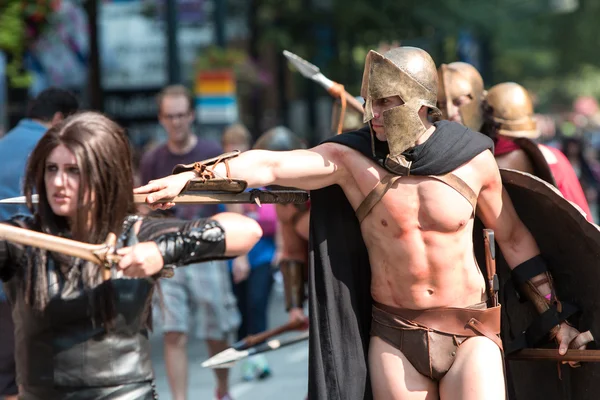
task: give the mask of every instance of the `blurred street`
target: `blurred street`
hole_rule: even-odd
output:
[[[285,395],[286,400],[302,400],[306,397],[307,386],[308,342],[302,342],[267,354],[272,373],[271,377],[261,381],[243,382],[241,375],[240,362],[231,370],[230,383],[230,393],[234,400],[256,400],[280,398]],[[202,368],[201,363],[208,358],[205,342],[190,339],[190,344],[188,353],[190,358],[189,381],[189,400],[212,400],[214,396],[214,376],[212,370]],[[171,399],[163,357],[163,345],[161,333],[157,329],[152,340],[152,354],[156,377],[157,388],[161,399]],[[282,293],[274,286],[271,300],[269,318],[269,326],[274,327],[286,322],[287,316],[284,310]]]

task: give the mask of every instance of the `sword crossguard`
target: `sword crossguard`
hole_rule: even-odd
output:
[[[112,232],[108,234],[108,235],[105,241],[98,250],[93,251],[93,253],[98,259],[100,264],[103,265],[103,278],[105,281],[111,279],[111,272],[112,266],[120,261],[121,257],[120,255],[116,254],[116,250],[117,236]]]

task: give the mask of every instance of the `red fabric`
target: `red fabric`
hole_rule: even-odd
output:
[[[517,145],[511,140],[498,136],[496,141],[495,142],[494,151],[494,155],[497,156],[503,155],[511,152],[520,148],[518,145]]]
[[[591,212],[584,193],[577,176],[566,156],[558,149],[542,145],[538,145],[552,152],[556,159],[556,163],[549,163],[550,170],[557,184],[558,189],[566,199],[580,207],[586,215],[588,221],[593,222]],[[519,149],[519,146],[509,139],[498,137],[495,146],[494,152],[495,156],[503,155]]]
[[[559,150],[550,146],[538,145],[552,152],[558,162],[550,164],[549,165],[556,182],[559,190],[567,200],[571,201],[581,208],[585,214],[588,221],[593,222],[590,209],[584,193],[577,176],[566,156]]]

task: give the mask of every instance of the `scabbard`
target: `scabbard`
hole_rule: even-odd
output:
[[[494,231],[490,229],[484,229],[484,241],[485,249],[486,267],[487,285],[491,306],[495,308],[498,304],[498,298],[499,282],[496,273],[495,240]]]
[[[189,191],[183,192],[175,198],[168,200],[180,204],[242,204],[247,203],[270,204],[301,204],[309,201],[309,195],[307,191],[293,189],[287,190],[264,190],[254,189],[252,190],[239,193],[225,192],[197,191]],[[0,200],[0,204],[25,204],[26,200],[24,195],[19,197],[9,198]],[[134,194],[134,203],[139,204],[145,204],[148,194]],[[38,196],[34,194],[31,201],[36,205],[38,201]]]
[[[268,204],[301,204],[308,201],[309,197],[307,191],[297,190],[264,190],[254,189],[249,191],[238,193],[211,192],[201,191],[186,191],[171,200],[178,204],[243,204],[247,203]],[[133,201],[137,204],[144,204],[147,194],[136,194]]]

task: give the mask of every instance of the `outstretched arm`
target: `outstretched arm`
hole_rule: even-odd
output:
[[[343,166],[343,154],[349,150],[344,146],[331,143],[326,143],[308,150],[298,150],[283,152],[278,152],[262,150],[253,150],[245,152],[236,157],[228,160],[230,173],[229,177],[246,181],[249,187],[259,187],[271,185],[277,185],[293,187],[308,190],[316,189],[339,183],[343,180],[346,172]],[[143,194],[150,194],[147,199],[148,203],[153,203],[172,198],[179,194],[188,181],[197,177],[195,171],[190,171],[151,181],[145,185],[134,190],[134,193]],[[215,174],[222,177],[228,176],[225,164],[221,163],[214,168]]]
[[[133,277],[147,277],[159,273],[164,266],[180,266],[205,261],[235,257],[248,252],[260,239],[262,232],[258,223],[250,218],[235,213],[221,213],[209,219],[186,221],[174,219],[165,219],[145,220],[134,229],[139,229],[138,236],[141,243],[130,247],[119,249],[118,253],[123,257],[119,263],[119,268],[124,270],[125,275]]]
[[[340,162],[338,154],[340,145],[332,144],[324,144],[308,150],[297,150],[281,152],[262,150],[253,150],[245,152],[229,161],[231,177],[244,180],[252,187],[259,187],[271,185],[289,186],[307,190],[315,189],[335,184],[340,174],[339,166]],[[224,164],[218,164],[214,171],[221,176],[226,176],[226,168]]]
[[[262,236],[262,230],[258,222],[253,219],[236,213],[225,212],[213,216],[211,219],[218,221],[225,231],[225,248],[224,257],[236,257],[248,253],[260,239]]]
[[[520,289],[532,302],[539,313],[543,313],[554,306],[560,305],[553,288],[550,272],[536,272],[547,270],[545,262],[541,256],[540,251],[534,238],[518,216],[507,192],[503,189],[499,171],[491,153],[486,152],[478,156],[477,167],[483,177],[482,188],[478,197],[477,212],[485,227],[494,230],[496,240],[508,265],[513,271],[514,277],[521,276],[526,282],[520,285]],[[563,321],[549,332],[559,342],[559,354],[565,354],[569,346],[581,349],[585,348],[585,344],[590,341],[589,332],[580,335],[578,331]],[[532,276],[531,270],[535,271]]]

